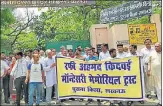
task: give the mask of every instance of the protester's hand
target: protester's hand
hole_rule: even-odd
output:
[[[25,79],[25,83],[27,84],[28,83],[28,79]]]
[[[3,77],[5,77],[7,75],[7,71],[6,70],[2,76]]]
[[[45,84],[45,79],[42,79],[42,83]]]
[[[54,63],[49,67],[52,68],[57,65],[56,64],[56,63]]]
[[[147,72],[148,77],[149,76],[151,75],[151,71],[149,69]]]
[[[3,73],[2,78],[6,76],[6,74],[4,74]]]

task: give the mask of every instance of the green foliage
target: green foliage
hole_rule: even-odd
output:
[[[1,8],[1,24],[2,28],[5,27],[9,27],[9,25],[13,24],[15,22],[15,18],[12,12],[13,12],[13,9],[9,8]]]
[[[1,50],[6,52],[7,51],[11,51],[11,41],[10,41],[8,36],[4,35],[10,33],[11,29],[12,31],[11,25],[14,24],[14,23],[16,20],[13,14],[13,10],[15,9],[9,8],[1,8]]]
[[[15,49],[22,50],[35,49],[33,48],[37,47],[38,42],[37,41],[35,33],[32,32],[28,33],[23,32],[23,33],[20,34],[18,39],[17,40],[16,44],[15,45]]]
[[[101,10],[119,5],[129,1],[130,0],[105,0],[107,1],[96,0],[96,5],[86,6],[77,6],[61,8],[53,8],[55,9],[49,8],[47,12],[42,12],[40,16],[37,19],[33,20],[33,24],[30,28],[30,32],[22,32],[16,41],[16,43],[14,46],[15,49],[32,49],[38,47],[38,46],[42,48],[45,47],[45,42],[54,41],[76,40],[88,40],[89,38],[89,28],[94,24],[99,24]],[[2,25],[1,32],[2,40],[4,44],[1,43],[1,45],[5,45],[6,42],[9,42],[7,43],[10,47],[11,40],[12,40],[14,36],[7,36],[5,35],[11,33],[14,29],[10,26],[15,23],[15,18],[13,14],[13,9],[3,8],[5,9],[1,9],[1,27]],[[145,17],[131,19],[129,20],[119,22],[115,22],[111,24],[110,23],[110,28],[112,25],[119,24],[143,24],[150,23],[149,17],[147,16],[143,16]],[[159,14],[162,16],[161,10],[161,6],[157,6],[153,8],[153,14]],[[158,3],[157,0],[153,1],[153,3]],[[42,8],[38,8],[39,12]]]

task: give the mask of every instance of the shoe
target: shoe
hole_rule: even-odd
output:
[[[130,100],[128,103],[127,101],[127,106],[131,106],[132,104],[132,102]]]
[[[98,98],[97,101],[97,102],[101,102]]]
[[[46,99],[43,99],[42,102],[46,102]]]
[[[6,104],[10,104],[10,102],[9,101],[5,101]]]
[[[118,106],[124,106],[121,101],[120,103],[119,101]]]
[[[155,94],[156,98],[158,98],[157,93],[156,96]]]
[[[139,101],[139,103],[144,104],[144,101]]]
[[[97,100],[98,106],[102,105],[101,104],[101,101],[99,99]]]
[[[110,106],[117,106],[113,103],[110,103]]]
[[[38,104],[36,104],[36,106],[41,106]]]
[[[83,102],[83,99],[79,99],[79,102]]]
[[[88,99],[89,104],[90,103],[94,101],[92,99]]]
[[[152,97],[150,94],[148,94],[145,96],[149,99],[153,98]]]
[[[62,98],[61,102],[65,102],[67,100],[63,99]]]

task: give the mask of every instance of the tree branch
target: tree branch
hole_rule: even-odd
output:
[[[16,34],[14,39],[12,43],[11,42],[12,47],[15,43],[20,33],[28,27],[30,22],[35,18],[33,17],[30,19],[29,19],[27,23],[23,25],[24,27],[20,29],[18,33]]]
[[[27,23],[26,23],[23,25],[19,25],[10,33],[5,35],[8,36],[15,36],[14,33],[18,32],[18,33],[23,29],[25,29],[20,27],[25,26],[31,22],[34,18],[34,16],[32,17],[33,14],[31,14],[31,18],[32,16],[31,20],[29,14],[27,7],[26,9],[27,13],[26,11],[27,19]],[[17,35],[17,34],[16,33],[16,35]]]
[[[18,31],[17,29],[21,26],[18,26],[10,33],[6,35],[9,36]]]

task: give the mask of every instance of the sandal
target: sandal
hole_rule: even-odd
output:
[[[138,101],[142,104],[144,104],[144,101]]]
[[[128,103],[127,101],[127,106],[131,106],[132,104],[132,102],[130,100]]]

